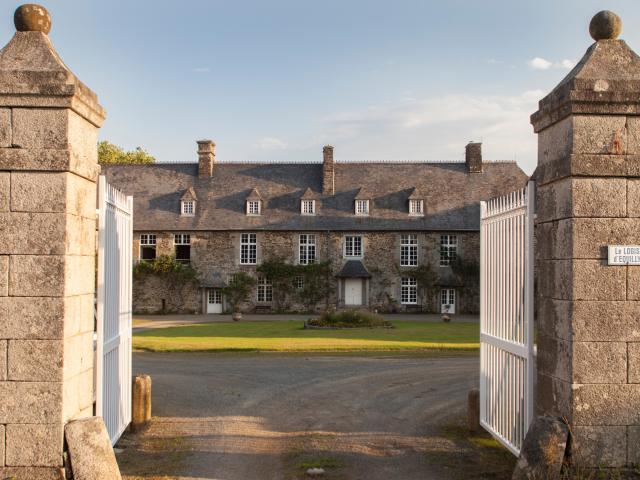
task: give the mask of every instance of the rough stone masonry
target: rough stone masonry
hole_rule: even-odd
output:
[[[640,464],[640,275],[640,266],[611,266],[607,264],[607,245],[640,245],[640,59],[623,40],[616,39],[621,27],[619,18],[611,12],[601,12],[593,19],[590,30],[595,40],[579,63],[553,91],[540,101],[539,109],[531,118],[539,142],[538,165],[535,175],[538,186],[537,239],[538,311],[538,412],[563,417],[571,426],[571,462],[588,467],[622,467]]]
[[[36,5],[24,5],[16,11],[15,20],[17,31],[12,39],[0,52],[0,400],[0,478],[63,478],[63,427],[69,420],[91,416],[93,400],[93,322],[96,180],[98,172],[96,144],[97,131],[104,119],[104,112],[95,95],[74,76],[61,61],[47,35],[52,23],[46,10]]]

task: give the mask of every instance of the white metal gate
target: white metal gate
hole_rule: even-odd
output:
[[[98,260],[97,305],[96,390],[96,414],[103,417],[111,442],[115,444],[131,420],[131,375],[132,370],[131,355],[132,317],[132,222],[133,202],[131,196],[127,196],[107,184],[105,177],[100,176],[98,187]]]
[[[535,185],[530,181],[525,189],[487,202],[481,202],[481,325],[480,414],[482,426],[517,456],[520,451],[527,431],[534,415],[534,387],[535,363],[533,318],[534,246],[533,240]]]

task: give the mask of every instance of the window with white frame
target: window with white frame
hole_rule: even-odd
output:
[[[301,213],[304,215],[315,215],[315,200],[302,200],[301,203]]]
[[[400,266],[418,266],[418,240],[416,234],[401,234],[400,259]]]
[[[252,265],[257,263],[257,241],[256,234],[252,233],[241,233],[240,258],[240,264],[250,264]]]
[[[304,277],[302,276],[296,276],[294,279],[294,285],[297,290],[303,290],[304,288]]]
[[[358,215],[369,215],[369,200],[361,200],[357,199],[355,202],[355,214]]]
[[[401,277],[401,304],[417,304],[417,279],[413,277]]]
[[[195,202],[193,201],[182,201],[182,203],[181,214],[185,216],[193,216],[195,211]]]
[[[246,211],[247,215],[260,215],[261,213],[261,201],[257,200],[248,200],[247,203],[246,207]]]
[[[345,236],[344,247],[344,257],[357,257],[359,258],[363,256],[362,236],[355,236],[349,235]]]
[[[410,199],[409,204],[409,213],[412,215],[424,215],[424,205],[423,200],[414,199]]]
[[[140,234],[140,261],[151,261],[155,260],[156,256],[156,234]]]
[[[273,299],[273,289],[271,281],[266,278],[261,276],[262,277],[258,277],[257,286],[257,302],[271,302]]]
[[[174,236],[175,258],[177,262],[184,263],[190,263],[190,250],[191,246],[190,239],[190,234],[175,234]]]
[[[316,259],[316,236],[313,234],[299,234],[299,264],[304,265],[315,263]]]
[[[458,243],[457,236],[453,235],[441,235],[440,246],[440,266],[443,267],[450,266],[455,259],[457,255],[457,247]]]

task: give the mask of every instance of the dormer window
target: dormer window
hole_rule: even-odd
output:
[[[369,200],[356,199],[355,204],[355,214],[358,215],[365,216],[369,215]]]
[[[315,215],[315,200],[307,200],[303,199],[302,201],[301,199],[301,214],[304,215]]]
[[[423,200],[419,199],[410,199],[409,202],[409,214],[411,215],[420,216],[424,215],[424,205]]]
[[[184,216],[194,216],[195,208],[195,202],[191,200],[189,201],[182,201],[181,204],[181,214]]]
[[[259,200],[248,200],[247,203],[246,207],[246,211],[247,215],[261,215],[261,201]]]

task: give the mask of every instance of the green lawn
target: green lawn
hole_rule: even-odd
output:
[[[133,348],[138,349],[156,351],[252,351],[293,352],[314,351],[318,352],[381,351],[432,351],[436,350],[473,351],[479,348],[479,323],[439,323],[408,321],[393,321],[395,328],[391,329],[308,330],[303,329],[301,321],[242,321],[237,323],[232,322],[200,324],[144,331],[134,335]]]

